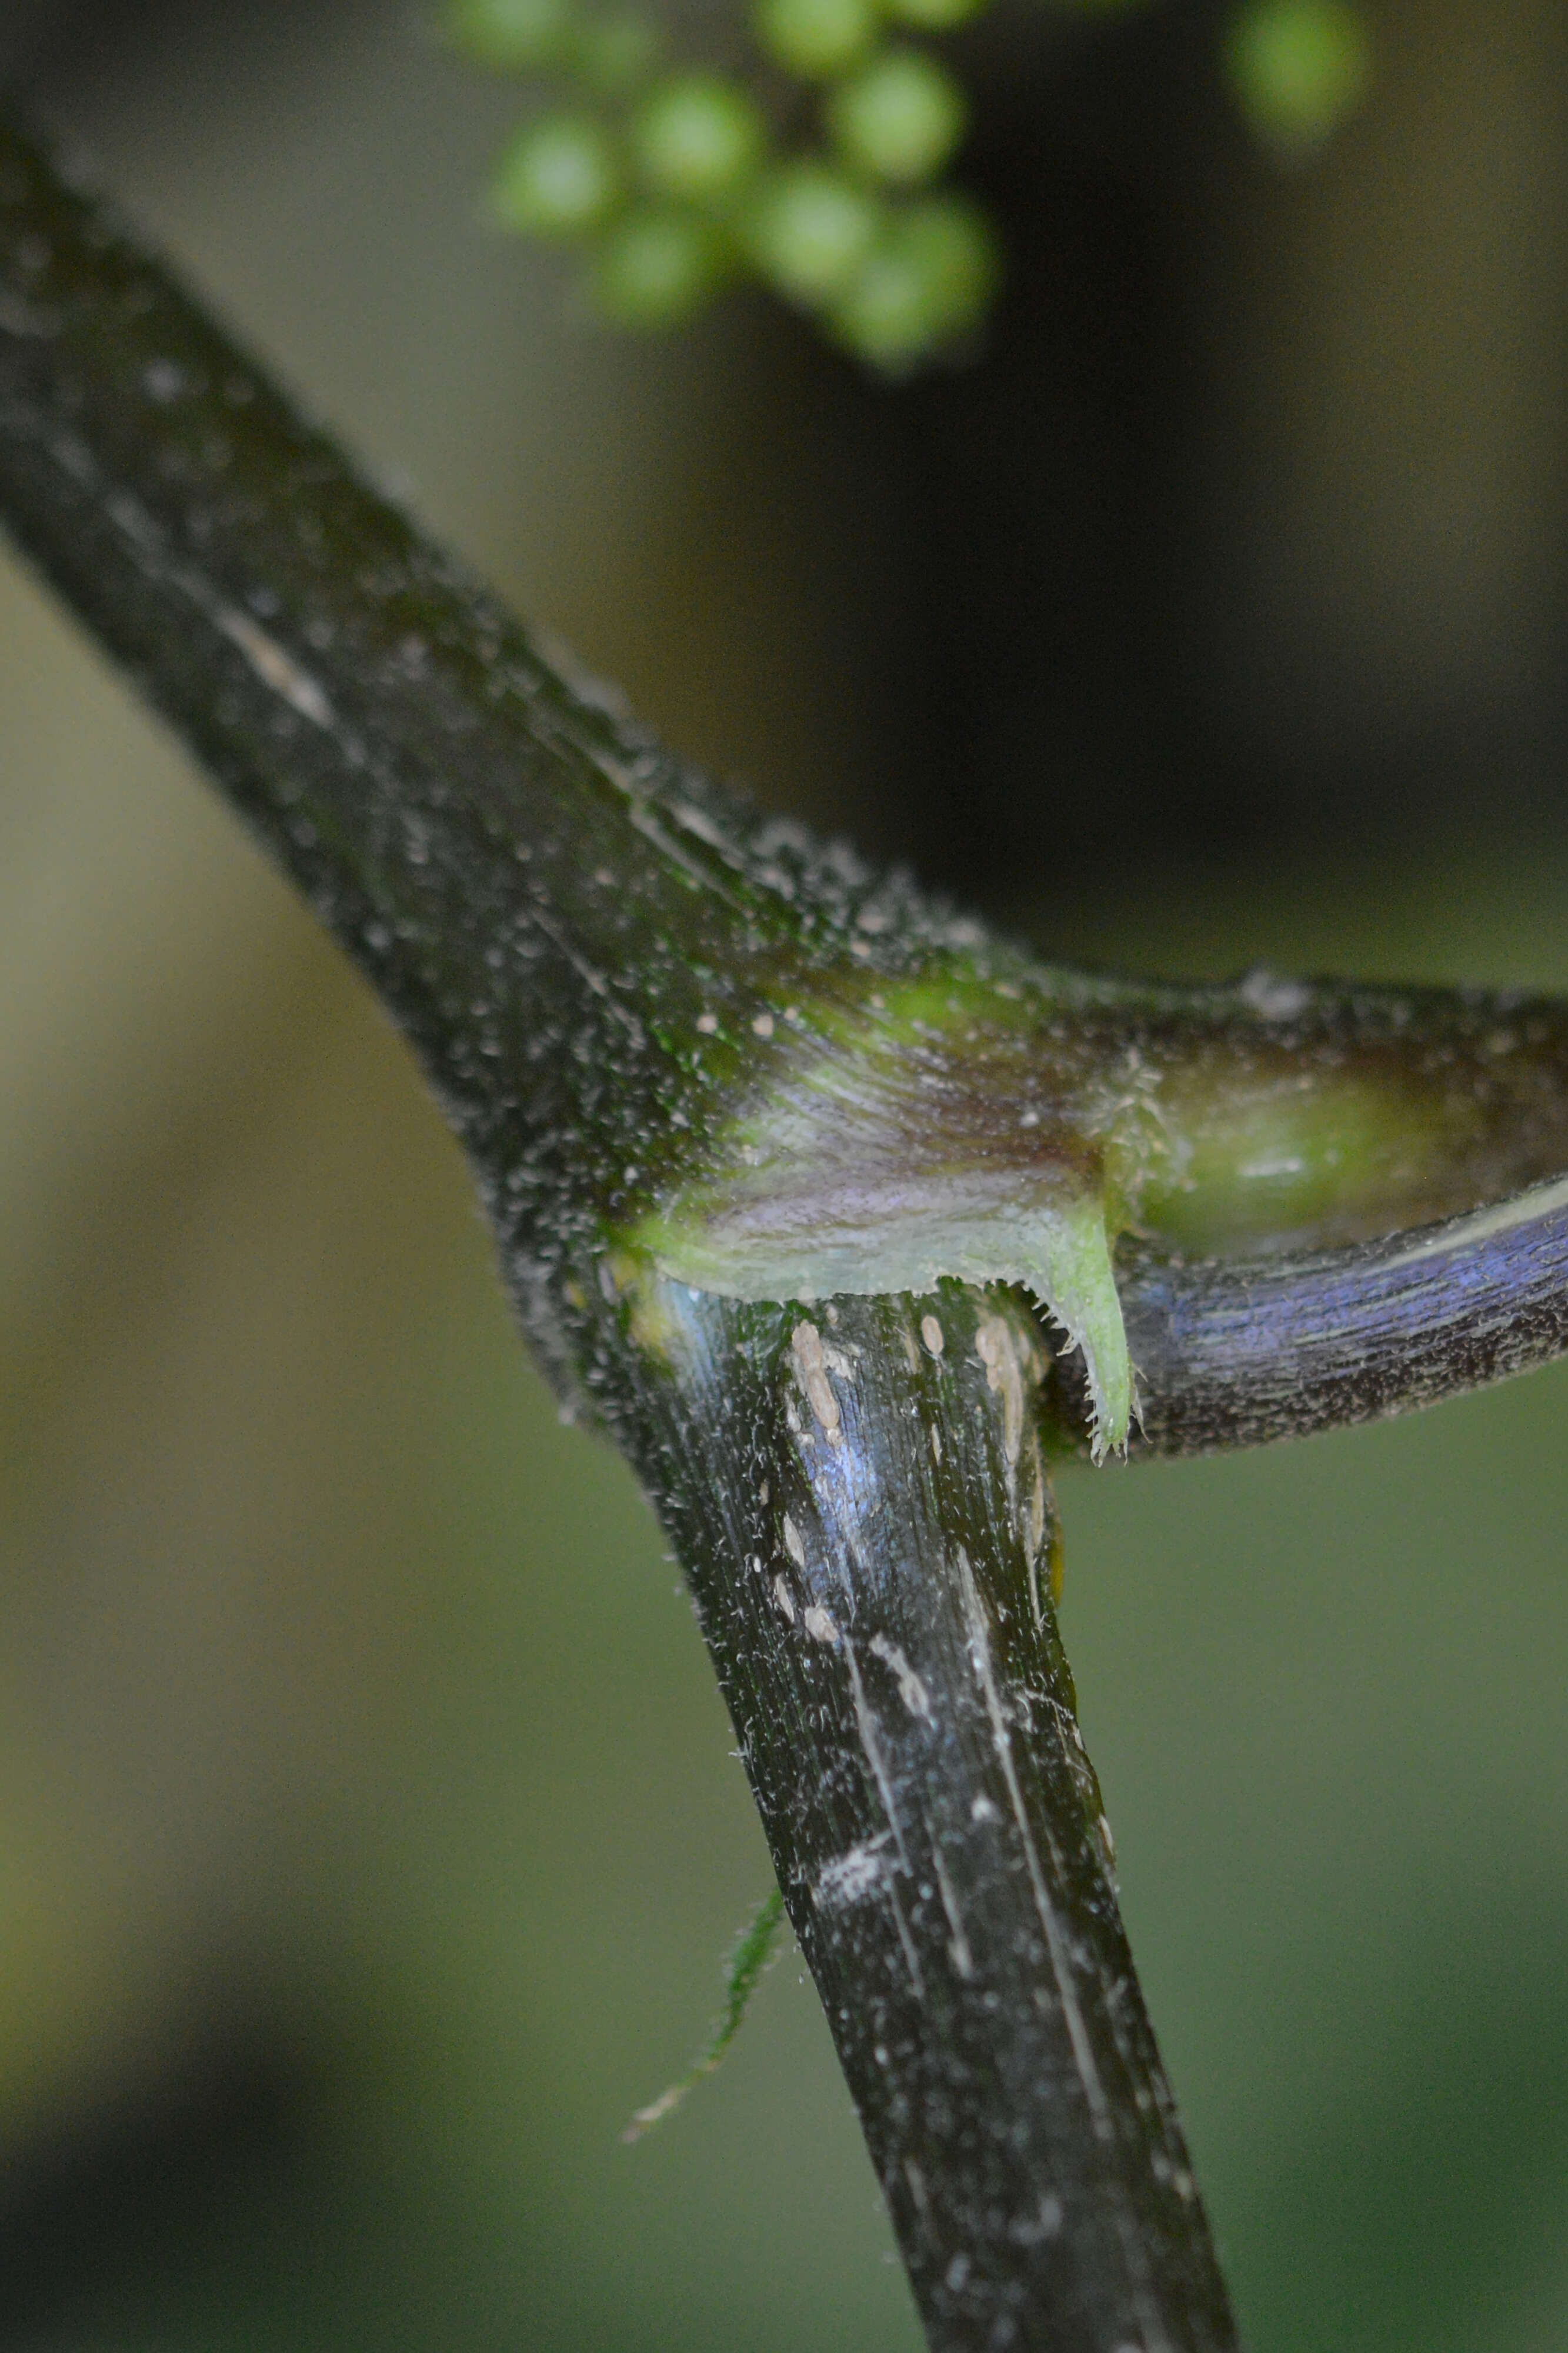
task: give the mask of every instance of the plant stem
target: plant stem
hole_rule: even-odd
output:
[[[1131,1352],[1143,1375],[1145,1404],[1137,1451],[1168,1454],[1202,1452],[1336,1428],[1402,1412],[1532,1369],[1568,1350],[1568,1183],[1557,1179],[1450,1220],[1351,1249],[1296,1257],[1173,1268],[1147,1253],[1127,1262],[1121,1291]],[[1057,1409],[1066,1428],[1079,1427],[1083,1408],[1064,1393]]]
[[[638,1461],[666,1465],[666,1513],[682,1552],[797,1934],[819,1989],[933,2347],[1096,2353],[1234,2346],[1226,2296],[1120,1920],[1100,1793],[1078,1732],[1073,1688],[1048,1596],[1052,1513],[1031,1406],[1045,1359],[1032,1315],[1016,1301],[952,1283],[929,1300],[844,1298],[825,1317],[676,1293],[669,1303],[668,1376],[625,1400]]]
[[[963,1215],[1005,1215],[1013,1184],[1039,1186],[1045,1222],[1114,1192],[1113,1159],[1190,1220],[1248,1219],[1249,1136],[1279,1092],[1373,1113],[1356,1189],[1321,1195],[1329,1237],[1467,1208],[1568,1158],[1568,1026],[1560,1008],[1366,992],[1166,991],[1048,973],[838,852],[752,814],[668,759],[596,690],[552,668],[508,615],[372,490],[113,223],[14,132],[0,132],[0,511],[18,542],[187,740],[384,998],[470,1154],[521,1316],[561,1389],[617,1438],[670,1531],[700,1610],[795,1928],[817,1981],[934,2348],[1212,2353],[1235,2342],[1225,2295],[1120,1925],[1105,1830],[1050,1603],[1053,1518],[1042,1441],[1087,1441],[1087,1403],[1027,1298],[993,1284],[895,1277],[810,1307],[688,1288],[646,1236],[706,1248],[726,1213],[776,1253],[818,1165],[850,1134],[838,1191],[907,1216],[910,1160],[969,1183]],[[1388,1303],[1413,1261],[1352,1249],[1271,1262],[1277,1313],[1249,1321],[1256,1271],[1133,1261],[1124,1291],[1149,1434],[1161,1446],[1226,1443],[1289,1427],[1291,1381],[1317,1345],[1312,1427],[1557,1351],[1566,1335],[1539,1279],[1521,1339],[1505,1312],[1524,1260],[1499,1229],[1448,1243],[1441,1271],[1486,1263],[1483,1322],[1423,1277],[1421,1328]],[[1189,1125],[1209,1191],[1160,1190],[1142,1146],[1147,1081]],[[758,1134],[798,1187],[784,1203],[745,1195]],[[1363,1302],[1352,1379],[1332,1350]]]

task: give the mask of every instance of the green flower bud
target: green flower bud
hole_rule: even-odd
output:
[[[843,292],[867,257],[882,226],[882,206],[865,189],[826,164],[805,158],[782,166],[764,180],[747,220],[747,246],[761,273],[778,292],[797,302],[813,306]]]
[[[922,200],[897,216],[833,311],[833,322],[843,341],[859,356],[889,374],[903,375],[978,326],[994,295],[1000,275],[996,241],[980,209],[959,196],[946,195]]]
[[[1234,96],[1256,136],[1287,159],[1300,159],[1317,150],[1363,101],[1372,80],[1372,42],[1366,21],[1349,0],[1255,0],[1234,19],[1224,45],[1223,62]]]
[[[573,61],[581,79],[593,90],[609,98],[633,90],[651,70],[662,47],[659,29],[650,18],[634,10],[623,10],[581,24],[572,46]]]
[[[985,4],[985,0],[886,0],[889,15],[901,24],[927,32],[938,33],[953,29],[970,20]]]
[[[934,58],[910,47],[889,47],[872,58],[858,73],[834,90],[827,102],[828,125],[846,157],[859,169],[893,184],[912,185],[929,178],[947,163],[965,131],[968,107],[953,78]]]
[[[758,0],[753,21],[763,51],[791,72],[807,79],[837,75],[857,63],[869,48],[879,28],[879,10],[878,0]]]
[[[714,202],[732,195],[753,174],[767,142],[767,122],[755,100],[741,87],[713,73],[694,72],[668,79],[648,97],[633,125],[633,151],[644,179],[660,195],[694,203]]]
[[[481,63],[499,69],[528,69],[559,62],[569,47],[574,15],[574,0],[451,0],[446,23],[453,42]]]
[[[730,252],[719,230],[700,215],[670,207],[650,207],[631,212],[612,228],[596,258],[592,279],[593,294],[600,309],[620,325],[655,329],[677,323],[688,318],[719,290],[729,272]]]
[[[620,195],[621,176],[612,142],[604,127],[589,116],[555,112],[525,128],[506,153],[491,187],[490,201],[494,215],[509,227],[547,237],[566,238],[590,231],[604,221]]]

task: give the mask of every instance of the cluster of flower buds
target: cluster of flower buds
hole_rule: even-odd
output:
[[[1366,21],[1351,0],[1253,0],[1232,18],[1223,42],[1222,63],[1233,97],[1258,141],[1285,162],[1303,161],[1317,152],[1363,103],[1372,81],[1372,40]]]
[[[595,14],[589,0],[449,0],[447,29],[460,49],[492,69],[554,79],[562,97],[519,132],[502,157],[489,193],[493,215],[510,229],[584,248],[595,306],[620,324],[658,328],[686,320],[728,283],[758,279],[864,362],[889,375],[904,375],[972,340],[1000,281],[998,241],[982,207],[943,182],[969,123],[966,95],[930,41],[963,25],[987,0],[752,0],[755,77],[668,64],[659,26],[616,2]],[[1224,60],[1234,91],[1260,136],[1279,151],[1297,154],[1319,143],[1359,100],[1367,75],[1366,34],[1349,0],[1247,0],[1228,32]],[[779,119],[809,111],[812,140],[785,147]]]

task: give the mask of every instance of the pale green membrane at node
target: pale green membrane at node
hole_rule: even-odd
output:
[[[1102,1200],[1097,1193],[1041,1198],[1038,1187],[973,1175],[944,1174],[857,1186],[853,1201],[753,1198],[732,1208],[699,1210],[679,1201],[645,1220],[633,1239],[671,1279],[699,1290],[751,1301],[816,1300],[839,1294],[928,1293],[945,1277],[974,1283],[1013,1282],[1031,1290],[1083,1355],[1093,1411],[1093,1451],[1096,1460],[1127,1442],[1133,1405],[1132,1375],[1111,1263]]]

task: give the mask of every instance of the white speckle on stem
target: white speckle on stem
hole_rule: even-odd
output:
[[[934,1314],[927,1314],[922,1319],[921,1327],[921,1336],[925,1345],[931,1356],[939,1357],[944,1353],[945,1338],[941,1324]]]
[[[984,1610],[966,1549],[955,1547],[972,1662],[990,1720],[994,1747],[1006,1788],[1015,1826],[1019,1835],[1037,1914],[1043,1930],[1056,1992],[1096,2137],[1106,2141],[1113,2137],[1114,2126],[1105,2088],[1095,2059],[1072,1970],[1072,1958],[1066,1931],[1057,1913],[1042,1868],[1013,1753],[1010,1729],[994,1672]]]
[[[1266,1019],[1285,1020],[1298,1018],[1310,1002],[1310,992],[1302,983],[1277,974],[1264,965],[1256,966],[1245,976],[1237,993],[1248,1008]]]
[[[1035,2213],[1018,2218],[1009,2225],[1008,2235],[1016,2244],[1028,2247],[1050,2242],[1059,2236],[1065,2218],[1060,2200],[1055,2195],[1042,2194]]]
[[[1001,1316],[986,1315],[978,1325],[975,1343],[976,1352],[986,1369],[988,1388],[1002,1398],[1005,1449],[1009,1468],[1016,1467],[1023,1437],[1025,1405],[1025,1367],[1020,1362],[1017,1341],[1010,1324]]]
[[[773,1581],[773,1590],[775,1601],[786,1621],[793,1626],[796,1621],[796,1611],[795,1602],[784,1577],[781,1573],[775,1575]]]
[[[878,1722],[868,1704],[853,1643],[846,1634],[841,1643],[852,1687],[858,1731],[863,1752],[885,1810],[900,1867],[907,1872],[910,1867],[892,1783],[882,1752]],[[924,1986],[918,1956],[905,1916],[896,1880],[889,1873],[887,1883],[888,1896],[916,1999],[924,2001]]]
[[[323,730],[335,726],[335,715],[330,701],[319,683],[272,638],[246,614],[229,607],[220,607],[215,617],[221,630],[240,651],[261,681],[300,714]]]
[[[972,1981],[976,1974],[973,1957],[954,1889],[939,1846],[933,1840],[932,1858],[944,1911],[952,1932],[949,1948],[955,1968],[961,1979],[966,1982]]]
[[[759,1038],[764,1039],[771,1039],[774,1032],[774,1022],[772,1014],[764,1013],[754,1018],[751,1025],[753,1033]]]
[[[791,1342],[799,1381],[818,1424],[834,1444],[842,1444],[841,1410],[828,1377],[828,1365],[831,1360],[835,1369],[850,1370],[847,1360],[837,1351],[825,1351],[818,1327],[806,1321],[795,1326]]]
[[[1047,1525],[1047,1477],[1037,1431],[1031,1436],[1029,1462],[1030,1482],[1026,1535],[1029,1547],[1032,1571],[1037,1571],[1040,1557],[1045,1548]]]
[[[882,1852],[891,1834],[885,1831],[871,1839],[853,1846],[824,1866],[813,1888],[814,1899],[819,1909],[832,1909],[859,1902],[879,1886],[885,1868]]]
[[[149,397],[163,406],[179,400],[190,388],[189,381],[184,369],[172,359],[158,359],[149,364],[142,372],[142,387]]]
[[[782,1521],[782,1535],[785,1549],[798,1568],[804,1569],[805,1566],[805,1553],[803,1540],[791,1516],[785,1513]]]
[[[872,1652],[888,1665],[895,1676],[900,1697],[911,1715],[928,1723],[932,1720],[929,1694],[920,1675],[910,1665],[902,1649],[879,1632],[872,1638],[869,1646]]]
[[[806,1609],[804,1618],[805,1630],[817,1641],[831,1647],[837,1644],[838,1638],[838,1629],[829,1611],[820,1605],[814,1604]]]
[[[718,1016],[711,1012],[705,1012],[699,1017],[696,1026],[700,1033],[710,1036],[717,1032],[720,1025]]]

